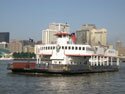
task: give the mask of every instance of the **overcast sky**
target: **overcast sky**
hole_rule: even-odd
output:
[[[118,40],[125,42],[125,0],[0,0],[0,32],[10,32],[10,35],[11,39],[25,39],[32,38],[36,40],[41,40],[41,30],[45,29],[48,27],[49,23],[55,22],[60,23],[65,23],[67,22],[70,26],[71,28],[71,32],[74,32],[81,27],[82,24],[87,24],[85,23],[94,24],[99,28],[106,28],[108,31],[108,41],[110,42],[114,42]]]

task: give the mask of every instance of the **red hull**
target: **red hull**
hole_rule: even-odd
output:
[[[12,65],[13,69],[18,69],[25,68],[29,68],[34,69],[36,65],[36,63],[35,62],[29,63],[31,62],[14,62]]]

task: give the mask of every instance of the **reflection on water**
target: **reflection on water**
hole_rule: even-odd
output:
[[[7,64],[5,63],[0,62],[0,94],[125,94],[125,88],[124,90],[125,84],[125,63],[123,63],[122,62],[121,67],[119,72],[115,72],[97,73],[90,74],[76,75],[69,75],[71,76],[65,75],[43,75],[39,75],[41,76],[35,75],[24,75],[14,74],[7,70],[6,71]]]

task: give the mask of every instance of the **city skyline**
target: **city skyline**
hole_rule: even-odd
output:
[[[49,1],[51,0],[23,0],[19,1],[15,0],[1,0],[0,3],[0,10],[1,14],[0,19],[0,32],[10,32],[10,39],[27,39],[32,38],[36,40],[41,40],[42,29],[43,30],[48,27],[48,24],[53,22],[60,23],[67,23],[69,24],[71,28],[70,32],[74,32],[80,28],[82,24],[94,24],[99,28],[106,28],[108,32],[108,41],[110,42],[114,42],[118,40],[123,41],[125,44],[125,36],[124,38],[125,32],[124,33],[125,27],[124,28],[125,23],[125,10],[124,12],[125,6],[125,0],[116,0],[118,1],[110,0],[75,0],[69,1],[71,0],[65,0],[61,1],[57,0]]]

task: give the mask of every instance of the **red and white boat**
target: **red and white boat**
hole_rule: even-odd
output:
[[[118,52],[114,49],[109,49],[111,48],[101,46],[93,47],[89,45],[85,44],[75,44],[75,42],[76,38],[74,34],[72,35],[66,32],[61,32],[61,31],[54,34],[57,36],[57,40],[56,44],[47,44],[35,45],[35,47],[36,61],[26,61],[28,60],[22,61],[16,61],[16,60],[7,68],[15,72],[21,72],[40,73],[47,73],[66,74],[71,74],[86,73],[101,72],[118,71],[119,69],[119,59],[117,53]],[[45,60],[42,59],[44,58]]]

